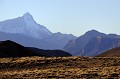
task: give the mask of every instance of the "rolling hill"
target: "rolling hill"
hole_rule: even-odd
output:
[[[1,41],[0,44],[0,56],[1,58],[8,57],[20,57],[35,56],[42,56],[47,57],[56,56],[54,57],[61,56],[70,56],[72,55],[68,53],[61,50],[46,50],[35,48],[29,47],[25,47],[12,41],[8,40],[6,41]]]
[[[118,48],[114,48],[107,51],[101,54],[97,55],[97,57],[120,57],[120,47],[116,47]]]

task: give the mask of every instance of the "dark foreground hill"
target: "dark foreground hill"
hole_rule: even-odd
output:
[[[27,47],[27,49],[31,50],[33,52],[38,54],[42,56],[50,57],[54,56],[53,57],[55,56],[56,57],[63,56],[61,57],[68,56],[73,56],[67,52],[60,50],[45,50],[32,47]]]
[[[5,41],[1,41],[0,44],[0,57],[19,57],[34,56],[72,56],[68,53],[60,50],[45,50],[34,48],[27,48],[21,45],[9,40]]]
[[[120,57],[120,47],[116,47],[118,48],[114,48],[103,53],[97,56],[98,57]]]
[[[27,49],[23,46],[9,40],[5,41],[1,41],[0,44],[0,57],[19,57],[32,56],[40,56],[40,55],[31,51]]]
[[[118,57],[111,58],[109,57],[74,57],[21,57],[19,58],[0,58],[0,79],[120,79],[120,58]]]

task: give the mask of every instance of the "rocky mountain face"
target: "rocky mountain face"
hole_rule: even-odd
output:
[[[83,52],[83,56],[96,56],[108,50],[112,49],[112,48],[115,48],[120,46],[120,38],[111,38],[111,37],[100,37],[100,36],[96,37],[92,39],[86,45],[82,51],[81,54],[82,55],[82,52]],[[84,52],[83,52],[84,51]]]
[[[64,51],[70,52],[71,54],[75,56],[75,55],[86,56],[95,56],[101,53],[103,53],[103,52],[112,48],[120,46],[119,44],[120,42],[120,37],[119,35],[111,34],[107,34],[109,35],[102,33],[101,33],[95,30],[92,30],[85,33],[85,34],[79,37],[75,40],[71,41],[64,47]]]
[[[0,31],[8,33],[18,33],[22,34],[36,38],[41,39],[48,36],[52,34],[47,28],[42,25],[36,23],[33,18],[32,15],[28,14],[30,13],[26,13],[21,17],[20,17],[13,19],[8,20],[0,22]]]
[[[69,41],[75,39],[76,37],[72,35],[59,33],[53,33],[50,31],[44,26],[36,23],[31,14],[27,12],[28,13],[25,13],[22,17],[14,18],[16,19],[11,19],[0,22],[0,39],[1,41],[6,40],[11,40],[27,47],[36,47],[42,49],[62,49],[68,42]]]
[[[68,41],[70,42],[65,46],[63,50],[70,52],[72,55],[79,55],[80,54],[80,50],[81,52],[89,41],[90,40],[95,37],[98,36],[106,36],[106,34],[98,32],[99,31],[93,30],[91,30],[87,32],[83,35],[72,41]]]

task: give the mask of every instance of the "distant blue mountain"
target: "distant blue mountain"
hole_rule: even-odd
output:
[[[73,55],[76,56],[76,55],[89,56],[95,56],[99,54],[103,53],[103,52],[115,47],[119,47],[120,45],[120,36],[115,34],[107,34],[109,35],[102,33],[101,33],[95,30],[91,30],[87,32],[83,35],[77,38],[76,40],[70,41],[69,42],[64,48],[63,50],[69,52]]]
[[[70,34],[54,33],[50,32],[45,26],[38,24],[37,24],[30,13],[25,13],[22,17],[14,18],[16,19],[11,19],[0,22],[0,40],[11,40],[25,46],[30,47],[36,47],[42,49],[61,49],[71,40],[76,39],[76,37]]]
[[[11,19],[0,22],[0,31],[7,33],[17,33],[26,35],[32,37],[39,39],[41,39],[48,36],[52,34],[47,28],[42,25],[36,23],[31,14],[29,13],[25,13],[22,17],[14,18],[16,19]]]

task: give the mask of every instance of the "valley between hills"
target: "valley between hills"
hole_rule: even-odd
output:
[[[27,57],[9,58],[0,58],[0,79],[120,79],[120,57],[42,57],[35,56],[31,57]]]

